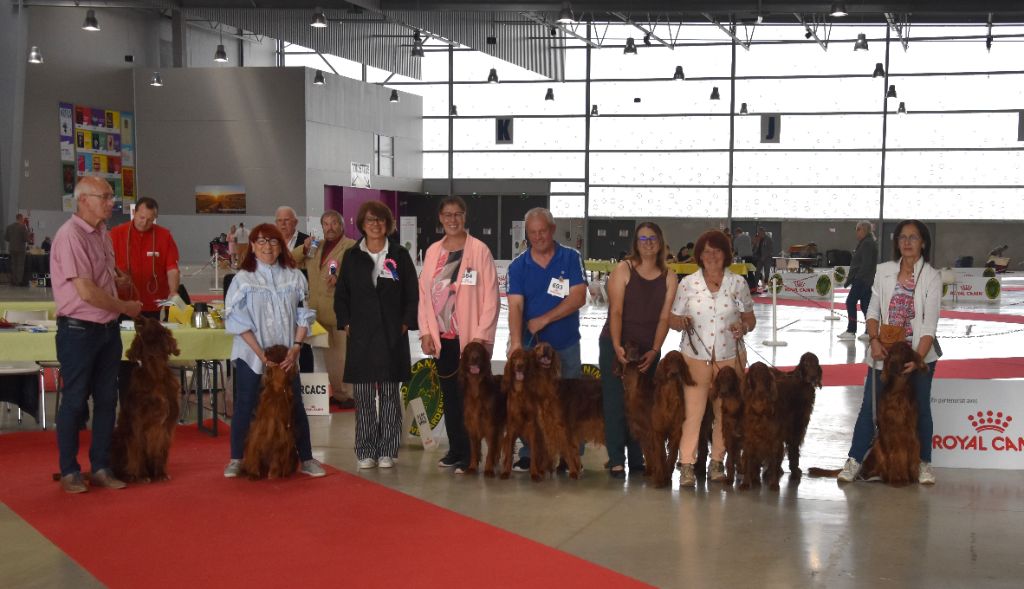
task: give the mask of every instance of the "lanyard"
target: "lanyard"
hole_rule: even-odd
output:
[[[151,275],[146,284],[147,291],[152,295],[156,295],[159,287],[158,279],[156,269],[156,259],[157,255],[156,240],[156,233],[155,229],[151,228],[152,238],[152,251],[150,252],[151,264]],[[135,229],[134,224],[130,224],[126,241],[126,257],[128,274],[131,276],[131,234]]]

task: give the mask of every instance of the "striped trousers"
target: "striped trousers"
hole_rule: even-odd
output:
[[[380,382],[376,383],[355,383],[353,389],[356,407],[356,429],[355,450],[359,460],[370,458],[375,460],[384,457],[397,458],[401,437],[402,424],[400,386],[400,382]]]

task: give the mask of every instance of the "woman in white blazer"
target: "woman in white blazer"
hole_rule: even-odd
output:
[[[886,353],[879,338],[880,324],[902,326],[907,332],[907,340],[927,364],[928,370],[913,372],[912,383],[917,398],[918,414],[917,425],[921,460],[919,478],[920,484],[934,484],[935,478],[931,468],[931,440],[933,429],[930,401],[931,384],[939,354],[935,338],[942,293],[941,274],[929,264],[932,242],[928,227],[919,220],[904,220],[898,224],[893,234],[893,261],[878,265],[867,313],[867,332],[870,338],[870,356],[862,406],[856,422],[848,459],[839,477],[840,482],[852,482],[859,474],[862,462],[871,446],[874,434],[871,383],[873,378],[876,393],[882,390],[880,375]],[[915,366],[908,363],[906,373],[912,372]]]

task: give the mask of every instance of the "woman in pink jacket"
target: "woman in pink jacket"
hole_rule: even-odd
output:
[[[460,196],[449,196],[442,199],[439,206],[439,219],[444,229],[444,238],[430,246],[427,250],[419,280],[419,299],[418,314],[423,354],[437,358],[437,367],[443,398],[444,414],[450,450],[437,464],[443,468],[455,467],[455,474],[463,474],[469,462],[469,442],[464,423],[462,391],[458,389],[457,372],[462,348],[471,341],[482,342],[491,351],[493,347],[499,310],[499,299],[496,270],[492,255],[485,244],[465,231],[466,203]]]

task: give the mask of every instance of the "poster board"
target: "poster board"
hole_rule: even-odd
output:
[[[125,209],[138,198],[135,171],[135,130],[133,113],[62,102],[59,105],[59,135],[62,187],[62,210],[71,211],[74,207],[72,194],[78,179],[85,176],[93,176],[103,178],[111,184],[115,197],[115,207]]]

